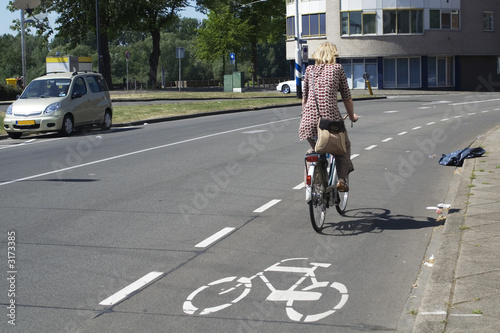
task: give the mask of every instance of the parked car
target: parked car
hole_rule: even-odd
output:
[[[293,79],[293,81],[288,81],[282,82],[278,84],[276,89],[286,94],[293,93],[297,92],[296,91],[296,83]]]
[[[107,131],[112,125],[112,105],[107,85],[102,75],[98,73],[88,72],[64,72],[44,75],[31,81],[18,99],[8,107],[4,120],[4,127],[9,136],[14,139],[19,139],[24,133],[57,131],[66,136],[71,135],[76,127],[96,125]]]

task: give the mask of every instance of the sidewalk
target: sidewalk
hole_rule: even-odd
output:
[[[425,287],[422,301],[413,328],[413,332],[446,333],[495,333],[500,331],[500,180],[500,126],[479,138],[471,147],[483,147],[487,152],[481,157],[465,160],[463,167],[457,168],[451,185],[449,196],[452,200],[433,267],[424,269],[431,269],[430,277]]]

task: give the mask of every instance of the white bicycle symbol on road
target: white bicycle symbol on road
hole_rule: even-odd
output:
[[[316,278],[315,271],[318,267],[327,268],[332,264],[326,263],[308,263],[307,267],[288,266],[282,265],[282,263],[300,260],[309,260],[306,258],[293,258],[283,260],[250,277],[242,277],[238,278],[234,276],[224,278],[214,281],[195,290],[189,295],[183,305],[183,309],[186,314],[194,315],[196,314],[205,315],[217,312],[237,303],[248,295],[252,287],[252,280],[258,276],[271,291],[266,300],[277,302],[286,302],[286,312],[289,318],[294,321],[305,322],[312,322],[320,320],[334,313],[345,305],[348,299],[347,289],[344,284],[337,282],[330,283],[329,281],[318,282]],[[330,307],[330,306],[323,312],[312,314],[305,314],[301,313],[294,308],[294,302],[308,302],[317,301],[322,297],[323,293],[318,291],[312,291],[317,288],[331,288],[340,294],[340,299],[337,303]],[[300,279],[287,289],[279,290],[275,288],[264,274],[267,272],[296,273],[302,275]],[[208,288],[216,289],[221,288],[217,293],[219,298],[223,298],[228,301],[223,304],[200,309],[193,304],[195,297],[201,293],[208,290]],[[312,284],[298,290],[299,286],[308,278]],[[325,292],[331,289],[326,289]]]

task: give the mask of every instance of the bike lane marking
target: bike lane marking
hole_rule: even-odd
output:
[[[198,247],[203,248],[208,246],[235,230],[235,228],[233,227],[226,227],[203,241],[195,245],[195,247]]]
[[[261,213],[265,211],[271,207],[275,205],[281,201],[281,199],[274,199],[270,201],[269,202],[253,211],[255,213]]]
[[[150,284],[164,275],[164,272],[159,272],[153,271],[144,276],[111,296],[104,300],[99,303],[99,305],[114,305],[119,302],[127,298],[136,292],[144,288]]]

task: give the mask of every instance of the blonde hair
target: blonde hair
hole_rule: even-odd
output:
[[[339,54],[338,53],[337,47],[333,43],[325,42],[320,45],[317,50],[313,53],[312,58],[313,59],[315,60],[315,64],[319,65],[320,64],[334,64],[336,60],[336,58]]]

